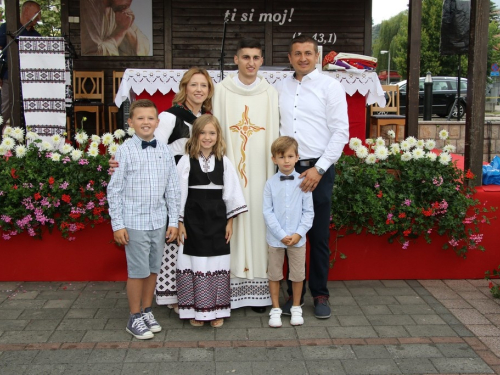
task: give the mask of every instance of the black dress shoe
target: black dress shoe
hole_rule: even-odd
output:
[[[250,308],[252,309],[252,310],[257,313],[265,313],[266,311],[266,307],[262,306],[255,306]]]

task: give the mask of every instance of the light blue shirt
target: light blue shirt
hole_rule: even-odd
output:
[[[135,135],[119,147],[115,157],[119,164],[111,178],[107,191],[107,195],[113,231],[125,228],[140,230],[154,230],[160,228],[166,224],[167,212],[169,220],[169,226],[177,227],[179,214],[180,196],[179,182],[174,159],[166,145],[158,141],[156,148],[150,147],[142,148],[142,140]]]
[[[266,239],[269,245],[275,247],[287,247],[281,241],[284,237],[293,235],[295,233],[299,234],[301,238],[295,247],[299,247],[304,245],[306,241],[306,234],[311,227],[313,222],[314,214],[312,192],[305,193],[300,189],[300,185],[303,180],[298,178],[300,174],[294,171],[290,174],[295,179],[281,181],[279,177],[285,175],[278,171],[274,176],[267,180],[264,191],[263,208],[263,212],[265,223],[267,228]]]

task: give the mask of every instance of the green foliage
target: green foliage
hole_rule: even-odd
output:
[[[377,57],[378,61],[377,72],[381,70],[387,70],[388,62],[388,54],[381,55],[380,50],[389,50],[391,54],[391,70],[395,71],[399,71],[399,66],[400,66],[394,58],[395,49],[393,45],[393,40],[401,31],[402,24],[403,20],[407,19],[407,11],[403,11],[397,15],[381,23],[378,36],[373,45],[373,56]],[[406,66],[406,60],[404,64]]]
[[[499,285],[495,285],[491,280],[493,278],[497,279],[500,278],[500,264],[497,269],[493,269],[491,274],[489,270],[485,272],[485,276],[484,278],[489,281],[489,285],[490,291],[494,298],[500,298],[500,287]]]
[[[479,223],[490,223],[485,213],[496,210],[478,206],[479,202],[473,198],[474,190],[467,186],[466,180],[474,178],[470,171],[465,173],[454,165],[448,152],[452,151],[447,145],[439,157],[431,151],[436,145],[409,137],[404,141],[387,148],[382,138],[377,139],[375,143],[368,141],[368,147],[362,145],[360,140],[355,138],[351,139],[351,148],[356,150],[357,155],[343,155],[336,164],[337,175],[332,198],[332,225],[337,229],[345,228],[349,232],[360,233],[364,232],[376,235],[387,235],[389,242],[399,241],[405,250],[413,238],[422,237],[430,244],[432,231],[446,237],[442,248],[452,247],[458,255],[465,257],[468,250],[473,249],[485,250],[480,244],[482,237],[479,231]],[[445,140],[448,134],[443,134]]]
[[[81,130],[75,138],[80,146],[76,149],[64,142],[64,138],[58,135],[42,139],[32,132],[27,133],[28,145],[24,142],[24,129],[6,127],[3,140],[0,146],[0,233],[5,241],[19,233],[26,232],[32,236],[40,236],[45,227],[51,230],[54,226],[58,228],[64,237],[73,240],[75,233],[88,225],[92,226],[105,221],[109,221],[109,216],[105,190],[109,180],[108,168],[109,154],[114,154],[118,146],[114,141],[115,137],[121,143],[125,134],[123,130],[119,130],[113,135],[106,133],[101,138],[94,135],[89,139]],[[102,142],[107,148],[103,146],[98,144]]]
[[[42,12],[41,20],[36,27],[36,30],[43,36],[61,36],[61,0],[35,0],[40,4]]]

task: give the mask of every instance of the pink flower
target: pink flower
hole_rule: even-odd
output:
[[[89,164],[88,160],[86,159],[80,159],[78,162],[79,165],[85,165]]]
[[[409,245],[409,241],[405,241],[407,242],[403,242],[405,243],[403,244],[402,249],[406,250],[407,249]]]
[[[405,205],[410,206],[412,202],[410,199],[404,199],[406,200],[402,203]]]

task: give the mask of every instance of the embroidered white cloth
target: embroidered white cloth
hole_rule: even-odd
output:
[[[115,99],[115,103],[119,108],[125,99],[133,100],[135,95],[141,93],[145,90],[152,96],[157,90],[166,95],[170,90],[178,93],[179,83],[186,70],[166,70],[144,69],[127,69],[124,74],[121,84]],[[366,97],[366,104],[369,105],[376,103],[381,107],[385,107],[386,101],[383,90],[376,72],[338,72],[340,71],[330,72],[325,71],[321,73],[330,75],[342,84],[347,94],[351,96],[357,92]],[[294,72],[288,71],[265,71],[259,70],[259,75],[264,77],[272,86]],[[220,71],[212,71],[207,71],[215,83],[221,82]]]
[[[66,129],[65,86],[65,46],[63,37],[19,37],[20,71],[24,113],[26,127],[42,136],[51,136],[55,134],[63,134]]]

